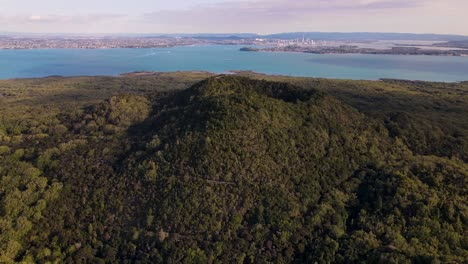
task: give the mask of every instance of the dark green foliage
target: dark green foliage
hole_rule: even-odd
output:
[[[145,77],[97,78],[95,87],[109,90],[107,99],[101,103],[83,104],[77,110],[60,104],[55,111],[40,113],[44,118],[16,129],[9,125],[0,130],[0,262],[141,263],[461,263],[468,258],[467,155],[464,118],[466,87],[461,84],[457,96],[445,94],[441,84],[386,82],[360,82],[283,78],[284,82],[273,82],[234,76],[218,76],[199,82],[185,90],[161,88],[158,83],[181,80],[175,87],[195,79],[162,75]],[[422,100],[416,92],[428,93],[436,89],[445,100],[460,100],[452,106],[440,104],[440,109],[423,108],[435,102],[429,94]],[[92,84],[86,79],[74,83],[86,90]],[[6,125],[30,119],[9,117]],[[446,126],[445,117],[456,121]],[[17,101],[6,101],[14,107]],[[33,110],[42,102],[30,106]],[[426,113],[422,118],[419,107]]]

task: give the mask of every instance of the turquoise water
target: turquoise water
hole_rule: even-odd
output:
[[[373,55],[351,54],[344,55],[332,54],[321,55],[298,53],[273,53],[239,52],[240,46],[212,46],[196,46],[149,49],[103,49],[93,50],[71,49],[29,50],[0,50],[0,79],[38,77],[54,75],[70,76],[89,75],[117,75],[121,73],[136,71],[172,71],[201,70],[219,73],[235,70],[250,70],[270,74],[348,79],[362,79],[373,80],[383,78],[391,78],[434,81],[461,81],[468,80],[468,57],[422,56],[390,55]]]

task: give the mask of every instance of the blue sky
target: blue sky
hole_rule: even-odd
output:
[[[199,33],[240,32],[271,33],[291,31],[328,31],[353,32],[362,31],[460,34],[468,35],[468,19],[465,13],[468,8],[468,0],[189,0],[134,0],[130,1],[118,0],[0,0],[0,30],[9,32],[64,33]]]

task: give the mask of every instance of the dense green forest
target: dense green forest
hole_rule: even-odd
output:
[[[390,263],[466,263],[468,257],[468,83],[436,83],[394,80],[358,81],[269,76],[248,72],[239,72],[233,75],[217,75],[201,72],[178,72],[174,73],[134,74],[117,77],[51,77],[39,79],[0,80],[0,263]]]

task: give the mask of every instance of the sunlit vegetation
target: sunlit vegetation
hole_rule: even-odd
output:
[[[244,72],[233,76],[212,76],[207,73],[172,73],[107,77],[50,78],[0,81],[0,263],[135,263],[462,263],[468,259],[468,208],[467,204],[468,178],[468,87],[467,83],[452,84],[398,81],[352,81],[268,76]]]

